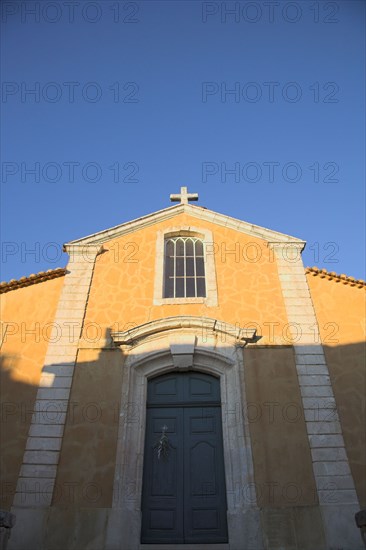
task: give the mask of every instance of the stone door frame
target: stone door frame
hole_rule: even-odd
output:
[[[152,323],[148,323],[148,330],[139,332],[139,337],[130,346],[122,345],[122,351],[126,356],[123,367],[121,402],[112,509],[109,518],[107,533],[106,550],[137,550],[148,547],[140,544],[141,520],[141,502],[145,433],[147,386],[148,379],[168,372],[191,369],[216,376],[220,379],[224,458],[227,500],[228,545],[222,546],[231,550],[242,549],[243,540],[249,540],[261,547],[259,520],[259,511],[256,504],[252,455],[247,415],[243,414],[246,409],[246,402],[242,343],[238,346],[238,339],[233,330],[218,333],[215,328],[202,331],[202,327],[193,322],[187,327],[178,326],[175,317],[170,329],[168,324],[162,333],[158,320],[156,334],[152,329]],[[112,334],[116,343],[123,340]],[[192,545],[182,545],[182,550],[187,547]]]

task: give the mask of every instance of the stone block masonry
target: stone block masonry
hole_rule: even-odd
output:
[[[353,516],[359,506],[346,451],[332,386],[324,353],[319,337],[319,329],[301,257],[301,246],[295,243],[284,248],[279,242],[272,245],[276,259],[281,286],[291,334],[293,340],[296,366],[312,460],[313,469],[328,548],[341,548],[345,550],[360,548],[360,537],[354,526]],[[341,529],[339,529],[339,513],[343,516]],[[289,246],[293,248],[289,262]]]
[[[54,321],[54,328],[50,338],[36,399],[21,469],[13,504],[16,507],[46,507],[51,505],[68,407],[75,364],[77,359],[78,343],[81,333],[96,257],[99,252],[93,246],[94,258],[89,251],[85,256],[85,250],[73,246],[72,252]],[[70,319],[75,325],[74,337],[70,339],[69,328],[64,322]]]

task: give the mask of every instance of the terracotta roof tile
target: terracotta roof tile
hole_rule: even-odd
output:
[[[55,269],[51,269],[47,271],[43,271],[36,274],[32,274],[27,277],[24,276],[17,280],[13,279],[8,282],[0,282],[0,294],[8,292],[17,289],[60,277],[66,274],[66,268],[57,268]]]
[[[334,272],[335,271],[330,272],[325,269],[320,269],[314,266],[315,267],[308,267],[305,269],[305,273],[314,276],[318,276],[321,278],[325,278],[329,280],[335,281],[336,283],[340,283],[358,287],[359,288],[366,287],[366,282],[361,279],[356,279],[353,277],[348,276],[344,274],[338,274]]]

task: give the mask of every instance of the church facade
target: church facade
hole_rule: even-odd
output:
[[[9,510],[17,518],[8,543],[8,550],[127,550],[188,548],[199,550],[356,550],[364,547],[353,515],[366,505],[365,468],[365,347],[365,282],[315,268],[304,268],[301,256],[305,241],[189,204],[198,198],[182,188],[181,193],[170,197],[179,204],[64,245],[69,257],[68,266],[2,284],[2,510]]]

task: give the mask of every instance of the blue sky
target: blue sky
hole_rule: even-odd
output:
[[[228,2],[173,1],[93,2],[2,1],[2,157],[1,168],[2,224],[2,281],[65,265],[68,257],[60,251],[64,243],[169,206],[169,194],[178,192],[181,185],[200,195],[199,204],[231,216],[304,239],[308,243],[303,256],[305,265],[315,266],[365,279],[365,171],[364,96],[365,7],[364,1]]]

